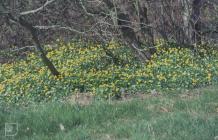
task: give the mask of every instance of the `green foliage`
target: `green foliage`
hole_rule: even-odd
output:
[[[102,140],[106,139],[121,140],[127,139],[130,140],[153,140],[151,139],[160,140],[213,140],[218,134],[217,103],[218,97],[218,88],[212,89],[210,86],[210,90],[206,89],[200,90],[201,95],[195,93],[195,91],[188,94],[184,94],[180,97],[177,93],[176,97],[171,93],[156,97],[150,96],[146,96],[145,100],[137,99],[126,102],[111,102],[110,104],[106,102],[96,101],[87,106],[71,105],[67,103],[52,103],[40,105],[36,105],[17,109],[8,107],[5,110],[4,106],[0,106],[0,140],[7,140],[11,137],[5,137],[5,123],[10,122],[18,122],[18,134],[10,139],[23,140],[58,140],[62,139],[69,140],[80,140],[84,139],[89,140]]]
[[[87,44],[80,42],[74,42],[66,44],[59,42],[57,50],[47,46],[48,54],[47,56],[51,59],[57,68],[61,72],[61,76],[57,77],[53,77],[43,65],[37,55],[30,53],[26,60],[19,61],[8,64],[4,64],[0,66],[0,99],[8,103],[27,103],[31,101],[38,102],[50,100],[56,100],[62,97],[78,92],[87,92],[104,98],[113,97],[119,97],[122,92],[149,92],[154,89],[157,90],[170,89],[187,89],[199,87],[217,83],[218,77],[218,56],[216,51],[207,51],[203,48],[197,51],[204,55],[195,55],[196,53],[189,49],[162,43],[158,43],[157,53],[153,55],[152,60],[146,64],[141,64],[137,62],[126,47],[114,42],[109,43],[107,49],[120,59],[123,63],[119,65],[113,63],[113,59],[105,51],[101,45],[89,43]]]

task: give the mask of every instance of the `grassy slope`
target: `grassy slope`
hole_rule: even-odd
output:
[[[110,104],[103,102],[96,101],[92,105],[86,106],[73,105],[57,103],[49,104],[22,109],[6,109],[0,106],[0,139],[3,140],[13,139],[20,140],[62,140],[60,139],[69,140],[110,140],[117,139],[122,140],[126,139],[135,140],[213,140],[215,136],[218,136],[218,88],[211,88],[209,89],[205,89],[189,94],[182,94],[182,97],[172,93],[167,95],[163,95],[156,97],[152,97],[150,96],[144,100],[136,99],[131,101],[119,102],[113,102]],[[4,137],[4,122],[19,122],[19,131],[17,136],[12,138],[8,137]],[[64,131],[61,131],[60,124],[64,125]]]

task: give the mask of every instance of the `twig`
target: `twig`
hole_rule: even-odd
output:
[[[42,10],[48,5],[54,2],[55,1],[57,0],[47,0],[45,3],[45,4],[38,8],[33,10],[22,12],[21,11],[20,16],[28,15],[37,13],[38,12]]]

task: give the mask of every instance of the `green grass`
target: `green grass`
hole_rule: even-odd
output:
[[[7,140],[14,139],[19,140],[98,140],[214,140],[215,136],[218,136],[218,88],[209,88],[193,91],[189,94],[185,93],[181,94],[175,93],[165,94],[157,96],[158,97],[146,95],[144,100],[137,98],[135,98],[130,101],[113,101],[109,103],[104,101],[95,101],[91,104],[87,106],[73,105],[66,103],[48,103],[48,104],[32,106],[25,108],[0,107],[0,140]],[[18,134],[14,137],[4,137],[4,127],[6,122],[18,122]],[[64,125],[64,130],[60,130],[60,124]]]

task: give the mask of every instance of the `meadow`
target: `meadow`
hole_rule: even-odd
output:
[[[0,64],[0,139],[5,140],[15,139],[18,140],[57,140],[61,139],[90,140],[113,140],[117,139],[122,140],[133,139],[154,140],[182,140],[186,139],[191,140],[218,140],[218,96],[217,92],[218,74],[218,54],[216,50],[202,46],[192,50],[188,48],[180,47],[172,43],[157,42],[157,51],[149,62],[145,63],[139,62],[126,47],[113,41],[108,44],[104,44],[86,43],[78,41],[69,43],[64,43],[59,41],[55,47],[49,46],[45,46],[49,58],[57,68],[61,75],[59,76],[53,76],[42,63],[36,52],[28,52],[27,57],[10,63]],[[6,135],[9,130],[5,131],[5,123],[15,123],[18,129],[16,135],[12,136]],[[11,127],[13,133],[15,128]]]
[[[69,140],[146,140],[217,140],[218,132],[218,87],[208,87],[178,94],[178,92],[169,92],[158,96],[148,95],[141,97],[132,96],[129,100],[113,101],[105,101],[93,100],[93,102],[88,105],[84,105],[67,102],[61,102],[31,105],[27,107],[19,108],[0,106],[0,140],[58,140],[62,139]],[[5,124],[2,122],[11,123],[18,123],[18,131],[11,131],[17,133],[14,137],[5,136]]]
[[[128,140],[218,140],[218,21],[218,0],[181,0],[175,1],[164,0],[158,1],[152,0],[65,0],[24,0],[20,1],[0,0],[0,109],[0,140]]]

